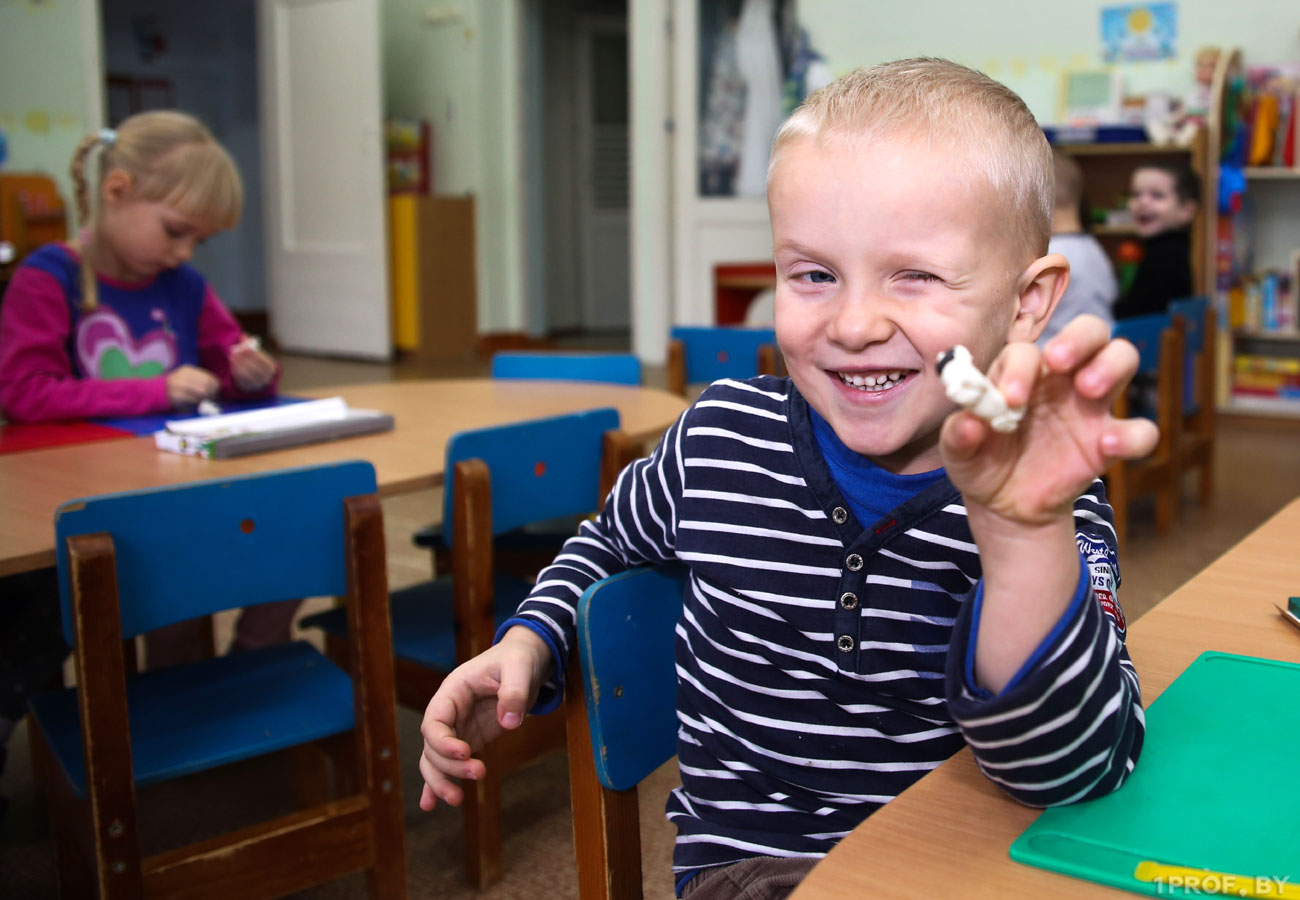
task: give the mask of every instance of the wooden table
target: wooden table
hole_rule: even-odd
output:
[[[605,406],[619,409],[623,430],[638,440],[655,440],[687,406],[682,398],[662,390],[591,383],[473,379],[447,379],[339,387],[296,392],[312,399],[342,395],[351,407],[377,409],[393,414],[396,425],[390,432],[225,460],[208,460],[158,451],[151,437],[82,444],[0,456],[0,576],[54,565],[53,515],[59,504],[78,497],[346,459],[365,459],[375,464],[380,494],[385,497],[441,485],[446,444],[454,432]]]
[[[1007,854],[1011,844],[1040,814],[1011,800],[979,772],[969,750],[964,750],[914,785],[855,829],[807,877],[791,900],[858,900],[865,897],[910,899],[947,897],[980,898],[1132,898],[1133,894],[1012,862]],[[1295,547],[1300,531],[1300,500],[1294,501],[1131,626],[1127,642],[1141,680],[1144,702],[1149,704],[1204,651],[1211,650],[1300,662],[1300,631],[1280,617],[1275,605],[1286,606],[1288,596],[1300,595],[1300,556]]]

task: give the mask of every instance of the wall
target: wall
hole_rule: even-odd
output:
[[[462,0],[454,3],[432,4],[426,0],[382,0],[382,13],[385,116],[428,119],[433,131],[433,184],[439,194],[475,194],[479,332],[523,330],[525,323],[522,164],[522,0]],[[424,16],[431,7],[448,15],[433,25]]]
[[[1062,68],[1096,68],[1100,66],[1100,9],[1123,3],[1098,0],[1079,0],[1047,6],[1037,0],[984,0],[978,3],[953,3],[946,0],[914,0],[904,5],[868,9],[855,0],[799,0],[799,18],[837,75],[864,64],[917,55],[944,56],[988,72],[1021,94],[1040,121],[1055,121],[1059,79]],[[1248,63],[1300,58],[1300,18],[1294,5],[1276,0],[1178,0],[1178,58],[1167,62],[1125,64],[1118,67],[1131,93],[1168,89],[1180,97],[1192,87],[1193,57],[1200,46],[1241,46]]]
[[[244,182],[245,203],[241,220],[234,230],[215,235],[196,251],[193,262],[229,307],[243,312],[267,309],[262,196],[255,9],[253,0],[227,0],[220,4],[177,4],[168,0],[102,0],[105,68],[107,74],[165,78],[173,84],[175,107],[200,118],[232,155]],[[165,49],[151,60],[141,57],[132,24],[141,17],[150,17],[165,41]]]
[[[99,58],[97,3],[93,0],[13,0],[0,4],[0,35],[4,35],[0,56],[0,123],[8,142],[9,156],[4,166],[6,171],[38,171],[54,176],[71,214],[75,216],[68,166],[77,143],[86,133],[99,126],[98,95],[88,91],[87,81],[98,76]]]

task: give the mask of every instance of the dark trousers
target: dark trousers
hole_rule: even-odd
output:
[[[685,885],[682,892],[683,900],[785,900],[820,859],[799,858],[755,857],[728,865],[704,869]]]

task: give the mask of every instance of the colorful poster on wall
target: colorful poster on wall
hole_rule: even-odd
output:
[[[1176,56],[1177,21],[1177,4],[1173,2],[1152,3],[1105,7],[1101,8],[1102,57],[1106,63],[1148,61],[1172,58]]]

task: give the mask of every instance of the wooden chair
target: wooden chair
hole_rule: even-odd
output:
[[[675,628],[681,614],[686,577],[684,569],[640,568],[609,577],[588,588],[578,603],[578,645],[571,658],[564,706],[568,732],[570,780],[580,900],[639,900],[643,896],[637,792],[637,784],[676,753],[677,720],[674,652]]]
[[[1186,360],[1184,371],[1184,408],[1179,441],[1174,451],[1180,485],[1183,476],[1188,470],[1199,468],[1197,499],[1200,506],[1205,506],[1212,499],[1214,484],[1214,457],[1216,418],[1214,388],[1216,363],[1217,329],[1216,314],[1206,296],[1171,302],[1169,307],[1175,322],[1182,330]]]
[[[688,385],[712,382],[723,378],[746,379],[762,374],[779,374],[776,335],[772,328],[761,328],[676,326],[670,333],[667,364],[668,390],[685,397]]]
[[[31,702],[33,763],[49,802],[62,895],[110,898],[275,898],[364,869],[372,898],[406,897],[405,856],[382,522],[373,467],[365,462],[347,462],[95,497],[65,503],[56,514],[58,569],[66,636],[75,649],[79,686],[39,696]],[[328,800],[323,767],[314,805],[281,817],[143,858],[137,833],[136,788],[310,742],[320,742],[343,763],[353,792]],[[295,596],[344,595],[351,628],[352,677],[304,641],[126,676],[122,639],[186,618]]]
[[[1113,334],[1134,344],[1139,354],[1138,381],[1154,384],[1154,409],[1136,411],[1153,418],[1161,434],[1153,452],[1143,459],[1117,461],[1106,471],[1107,495],[1114,512],[1117,540],[1121,550],[1127,538],[1129,506],[1134,498],[1150,493],[1156,496],[1156,532],[1166,533],[1177,517],[1179,505],[1179,481],[1174,449],[1179,443],[1182,418],[1183,380],[1184,358],[1181,333],[1173,324],[1168,313],[1122,319],[1116,323]],[[1116,400],[1114,414],[1121,419],[1133,413],[1129,392],[1123,392]]]
[[[640,359],[632,354],[596,353],[566,353],[543,351],[496,353],[491,360],[491,376],[495,379],[559,380],[640,386],[642,378]],[[498,569],[524,578],[534,574],[551,561],[564,543],[576,530],[577,518],[570,518],[501,535],[494,541]],[[443,521],[421,528],[411,537],[415,544],[432,552],[434,572],[447,572],[450,566],[450,558]]]
[[[393,645],[399,703],[421,711],[452,668],[489,648],[498,629],[531,590],[531,581],[494,570],[493,537],[531,522],[597,510],[628,456],[626,437],[618,429],[618,412],[608,408],[459,433],[447,446],[446,470],[453,480],[444,494],[444,520],[452,523],[450,536],[451,574],[392,593]],[[483,750],[489,777],[465,786],[466,871],[469,882],[480,890],[498,880],[502,871],[500,793],[501,777],[564,743],[564,721],[558,716],[529,717],[521,728],[509,732]],[[339,653],[349,624],[340,610],[333,610],[303,619],[302,625],[322,627],[330,654]]]

